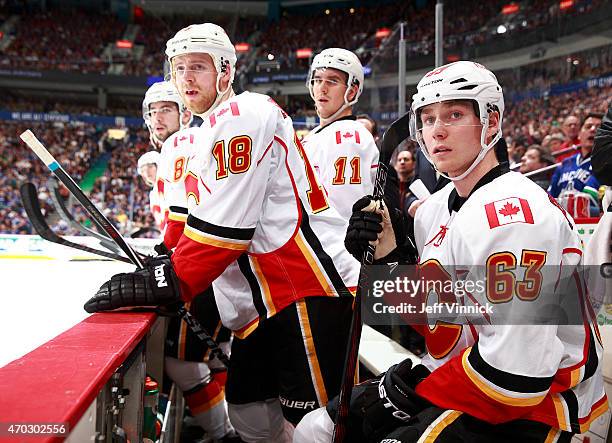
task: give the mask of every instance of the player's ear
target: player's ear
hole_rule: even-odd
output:
[[[348,95],[348,100],[349,102],[353,100],[356,96],[358,92],[358,86],[354,84],[350,87],[350,91]]]
[[[184,110],[181,122],[184,127],[186,125],[191,121],[192,115],[191,111],[187,110]]]
[[[500,129],[500,125],[499,112],[495,111],[489,113],[489,119],[487,131],[487,135],[486,139],[491,139],[498,133]]]
[[[228,87],[229,81],[230,83],[231,74],[233,67],[228,63],[226,66],[225,72],[220,73],[220,89],[221,91],[225,91]]]

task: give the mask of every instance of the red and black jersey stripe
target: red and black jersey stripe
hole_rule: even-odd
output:
[[[309,224],[309,219],[301,199],[300,200],[301,220],[300,229],[303,234],[305,239],[316,255],[323,268],[330,280],[337,294],[341,296],[352,296],[338,272],[330,256],[326,253],[321,244],[321,243]]]

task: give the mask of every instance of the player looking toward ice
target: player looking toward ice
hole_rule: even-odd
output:
[[[168,139],[182,129],[188,128],[192,120],[192,113],[186,108],[172,82],[155,82],[147,91],[142,105],[143,117],[150,134],[150,140],[153,147],[161,150],[157,166],[157,174],[156,186],[159,196],[159,200],[163,202],[164,224],[163,246],[161,245],[155,249],[162,253],[175,247],[184,225],[187,201],[184,191],[183,182],[185,178],[182,172],[190,155],[190,146],[174,146],[170,144],[163,146]],[[183,164],[178,175],[175,169],[176,164]]]
[[[324,50],[314,58],[311,66],[307,85],[320,120],[320,125],[313,129],[303,140],[304,147],[313,167],[314,167],[332,205],[346,221],[350,217],[352,205],[357,198],[372,193],[378,163],[379,151],[371,134],[353,115],[352,108],[357,102],[364,88],[364,79],[363,68],[357,56],[350,51],[339,48],[329,48]]]
[[[393,366],[380,376],[353,389],[348,441],[382,442],[449,441],[491,442],[503,437],[506,441],[569,441],[572,434],[585,432],[592,421],[608,409],[601,371],[603,352],[590,301],[577,296],[579,321],[572,324],[513,324],[501,318],[470,322],[458,317],[454,323],[437,323],[435,329],[426,324],[415,325],[425,337],[428,354],[413,368],[410,359]],[[452,182],[426,200],[416,213],[415,234],[422,272],[435,272],[440,278],[485,281],[485,272],[506,271],[507,284],[484,286],[464,299],[467,305],[503,306],[528,312],[541,294],[540,288],[554,287],[560,271],[571,275],[581,262],[582,245],[572,221],[545,191],[526,177],[508,170],[507,164],[498,162],[493,146],[501,136],[504,107],[503,92],[494,74],[478,63],[462,61],[442,66],[426,74],[419,83],[411,105],[411,131],[430,163]],[[382,224],[382,214],[362,211],[371,201],[367,197],[358,202],[347,235],[347,247],[356,254],[362,253],[370,241],[377,241],[376,258],[384,262],[394,248],[395,234],[402,223]],[[328,442],[332,435],[335,400],[330,405],[308,414],[296,428],[294,442]],[[436,291],[424,295],[427,303],[444,299]],[[544,265],[554,268],[552,283]]]
[[[182,213],[187,211],[187,197],[184,190],[185,175],[177,173],[176,164],[184,164],[191,155],[191,145],[176,146],[174,141],[184,128],[186,132],[193,115],[184,105],[172,82],[157,82],[148,89],[143,100],[143,117],[149,130],[151,143],[155,146],[161,146],[161,155],[156,151],[147,152],[142,158],[154,156],[157,163],[155,185],[160,204],[164,209],[164,224],[169,225],[164,231],[163,243],[155,248],[162,253],[175,247],[182,233],[185,219]],[[214,440],[230,439],[234,434],[227,415],[223,392],[227,372],[217,360],[209,361],[208,348],[178,317],[172,317],[168,325],[165,367],[166,374],[181,388],[195,422]],[[186,306],[205,329],[213,332],[213,337],[222,347],[229,348],[230,331],[220,325],[220,318],[210,287],[197,296]]]
[[[189,209],[184,231],[171,258],[161,257],[133,273],[115,275],[85,306],[88,312],[107,311],[132,306],[156,306],[191,300],[214,282],[215,298],[223,323],[234,331],[226,390],[231,422],[244,441],[290,441],[295,423],[307,412],[323,405],[339,392],[350,323],[354,288],[358,278],[358,265],[341,243],[346,223],[330,205],[286,113],[267,96],[246,92],[236,96],[232,89],[236,59],[234,47],[223,29],[211,23],[191,25],[179,31],[167,44],[166,53],[170,62],[172,79],[185,105],[204,120],[203,126],[179,132],[163,144],[192,145],[194,155],[175,168],[176,174],[192,174],[195,179],[195,206]]]
[[[157,82],[150,86],[145,95],[142,106],[143,118],[150,134],[150,141],[154,148],[160,149],[163,143],[172,135],[181,129],[188,128],[192,119],[192,115],[182,102],[177,92],[171,82]]]

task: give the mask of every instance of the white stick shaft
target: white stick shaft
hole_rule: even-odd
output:
[[[41,160],[45,165],[51,169],[57,169],[52,166],[57,163],[54,158],[32,132],[32,131],[28,129],[21,134],[20,137]]]

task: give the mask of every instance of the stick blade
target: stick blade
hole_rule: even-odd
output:
[[[389,164],[392,155],[398,145],[406,139],[410,137],[410,127],[409,122],[411,114],[407,113],[401,117],[394,121],[387,129],[383,135],[380,152],[380,162],[382,163]]]

